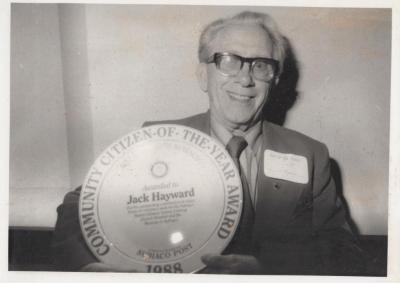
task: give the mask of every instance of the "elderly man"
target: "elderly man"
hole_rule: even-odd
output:
[[[346,273],[340,257],[359,257],[357,248],[345,220],[344,211],[337,196],[334,182],[331,175],[328,151],[325,145],[301,134],[262,120],[262,111],[282,72],[287,47],[286,42],[273,21],[268,15],[250,12],[243,12],[231,18],[215,21],[205,28],[200,39],[197,75],[201,89],[208,94],[210,105],[208,112],[181,120],[144,123],[148,125],[158,123],[173,123],[193,127],[210,135],[225,145],[237,164],[242,176],[244,202],[243,215],[237,232],[232,241],[222,255],[207,254],[201,258],[207,266],[202,272],[207,273],[278,274],[309,274]],[[79,269],[89,271],[116,271],[104,264],[98,263],[86,246],[79,227],[78,214],[79,189],[67,194],[62,205],[58,209],[58,218],[55,234],[54,246],[65,269]],[[295,157],[293,163],[283,162],[288,154]],[[276,164],[280,164],[277,171]]]

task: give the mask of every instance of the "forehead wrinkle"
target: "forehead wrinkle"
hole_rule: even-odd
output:
[[[219,31],[211,42],[213,53],[218,52],[230,52],[245,57],[272,57],[272,43],[269,36],[263,28],[255,24],[249,25],[230,25],[225,27]]]

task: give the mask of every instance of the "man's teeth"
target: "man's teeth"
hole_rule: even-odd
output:
[[[230,92],[229,94],[233,97],[238,100],[246,101],[251,99],[251,97],[249,96],[241,95],[234,93]]]

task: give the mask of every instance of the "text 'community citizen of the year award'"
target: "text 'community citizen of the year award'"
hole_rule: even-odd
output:
[[[101,261],[114,266],[129,268],[142,272],[193,272],[201,269],[205,266],[200,259],[203,254],[222,252],[232,238],[239,221],[242,207],[242,191],[240,177],[232,159],[221,144],[205,134],[192,128],[169,124],[144,127],[121,138],[108,147],[97,159],[89,171],[83,185],[80,200],[80,222],[85,239],[93,254]]]

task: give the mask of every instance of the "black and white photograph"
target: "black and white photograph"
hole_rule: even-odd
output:
[[[246,5],[131,4],[97,3],[10,3],[9,146],[8,227],[8,271],[19,273],[30,271],[75,272],[89,274],[110,273],[129,274],[132,280],[140,273],[191,273],[198,276],[225,275],[296,275],[388,278],[388,254],[394,252],[388,243],[390,190],[391,132],[392,40],[392,7],[331,7]]]

